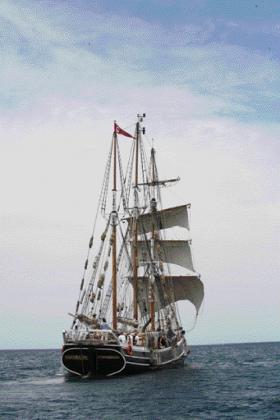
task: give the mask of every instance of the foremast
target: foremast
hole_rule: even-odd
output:
[[[139,149],[142,144],[141,134],[145,132],[145,128],[140,127],[146,114],[141,115],[137,114],[138,120],[136,124],[135,136],[134,173],[134,203],[133,212],[131,220],[132,224],[132,251],[131,255],[132,263],[133,307],[133,316],[134,320],[138,320],[138,298],[138,283],[141,278],[139,275],[139,245],[143,240],[139,242],[139,235],[143,237],[146,245],[149,244],[147,248],[149,256],[144,264],[147,268],[143,270],[148,276],[144,287],[148,290],[147,299],[147,303],[149,307],[145,324],[150,325],[149,331],[156,331],[155,317],[157,311],[159,324],[161,307],[159,303],[159,295],[166,295],[166,291],[163,290],[163,285],[158,281],[161,271],[160,267],[162,263],[158,261],[156,248],[158,245],[158,240],[160,236],[160,230],[157,221],[157,198],[161,202],[160,188],[178,181],[180,178],[163,180],[159,180],[155,156],[155,148],[151,149],[150,167],[149,176],[145,177],[142,173],[142,178],[144,182],[138,183],[139,167]],[[149,204],[149,210],[151,217],[151,227],[149,239],[147,236],[147,232],[143,231],[141,224],[141,219],[146,208],[143,209],[139,204],[139,187],[148,188]],[[170,298],[167,303],[171,306],[172,315],[175,319],[176,326],[178,326],[178,322],[174,305],[174,301]]]
[[[150,173],[148,183],[151,192],[150,201],[151,226],[150,233],[150,241],[151,257],[149,283],[149,299],[150,313],[151,331],[155,331],[156,300],[159,301],[159,296],[163,295],[167,296],[167,291],[163,284],[164,276],[163,265],[161,261],[158,261],[157,254],[157,248],[161,237],[161,233],[158,221],[158,208],[157,210],[158,201],[161,205],[161,195],[160,188],[166,184],[166,183],[171,184],[178,181],[179,178],[160,181],[158,176],[158,172],[155,155],[156,153],[154,147],[151,148],[150,163]],[[178,327],[178,321],[176,311],[173,307],[174,303],[171,297],[168,303],[172,309],[172,315],[175,319],[176,327]],[[160,323],[160,310],[159,305],[157,305],[158,317],[159,325]],[[164,319],[165,323],[168,318],[165,313]],[[169,298],[170,298],[170,290],[168,292]]]
[[[113,192],[112,207],[112,234],[111,238],[112,242],[112,329],[115,330],[117,329],[117,240],[116,236],[117,216],[117,207],[116,203],[117,185],[117,141],[116,122],[114,122],[113,145],[113,187],[112,194]]]

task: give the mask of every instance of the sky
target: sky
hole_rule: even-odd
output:
[[[157,153],[159,171],[163,178],[181,176],[180,184],[166,192],[166,205],[192,202],[192,233],[195,262],[205,286],[205,300],[194,329],[194,311],[190,304],[181,305],[182,319],[190,344],[201,344],[264,341],[279,341],[280,321],[279,244],[279,173],[280,25],[280,2],[276,0],[148,0],[102,0],[0,0],[0,143],[1,198],[0,277],[1,286],[0,303],[1,329],[0,348],[57,348],[62,344],[61,331],[70,326],[69,312],[73,312],[112,132],[112,121],[117,120],[122,127],[131,129],[137,113],[147,112],[145,123],[148,137],[153,138]]]

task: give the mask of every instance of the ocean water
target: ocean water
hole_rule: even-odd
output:
[[[217,419],[280,419],[280,343],[249,344],[194,346],[184,368],[171,369],[131,376],[100,380],[66,379],[60,364],[60,350],[40,350],[0,351],[0,419],[7,419]]]

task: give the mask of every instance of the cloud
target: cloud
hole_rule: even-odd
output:
[[[212,103],[209,112],[227,115],[233,113],[237,116],[245,118],[276,118],[277,88],[280,81],[279,62],[255,50],[231,43],[212,41],[212,35],[217,29],[211,20],[202,20],[201,24],[182,24],[168,28],[159,23],[151,23],[134,16],[122,16],[88,8],[87,15],[63,3],[51,7],[38,3],[36,8],[31,8],[32,2],[16,3],[1,3],[2,17],[6,23],[4,30],[5,41],[3,49],[3,58],[1,78],[7,82],[2,85],[2,107],[12,109],[16,107],[38,107],[38,100],[47,96],[51,90],[56,94],[52,97],[84,97],[87,93],[98,98],[101,85],[113,91],[120,83],[124,91],[129,89],[134,85],[146,87],[162,86],[170,84],[186,90],[191,90],[198,95],[207,95]]]

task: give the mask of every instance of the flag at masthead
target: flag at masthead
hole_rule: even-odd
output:
[[[131,138],[134,138],[134,136],[124,130],[120,127],[118,126],[116,122],[114,122],[114,131],[117,135],[118,134]]]

